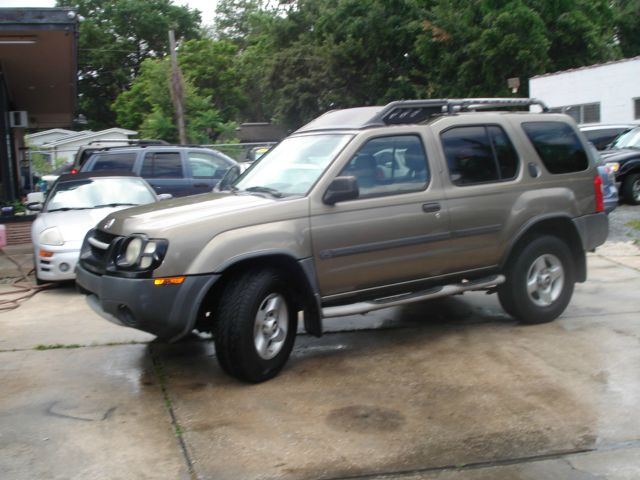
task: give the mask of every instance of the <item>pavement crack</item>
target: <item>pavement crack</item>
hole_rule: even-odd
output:
[[[179,423],[168,391],[167,376],[161,361],[155,354],[152,346],[150,344],[151,359],[154,371],[159,383],[163,397],[165,406],[169,415],[173,429],[187,467],[191,480],[199,480],[195,471],[194,464],[183,436],[184,432],[183,428]]]
[[[625,263],[616,260],[610,256],[601,255],[596,253],[595,256],[608,261],[622,267],[628,268],[637,272],[640,272],[640,269]]]

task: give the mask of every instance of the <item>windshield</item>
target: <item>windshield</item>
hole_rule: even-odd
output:
[[[235,182],[234,187],[239,190],[267,193],[277,196],[292,195],[306,195],[310,189],[331,162],[351,139],[353,135],[337,134],[323,134],[292,137],[287,138],[267,153],[241,177]]]
[[[111,206],[129,205],[134,206],[154,202],[155,196],[142,179],[134,177],[106,178],[90,178],[60,182],[50,194],[47,202],[46,211],[85,209],[99,208]]]
[[[612,148],[636,148],[640,149],[640,128],[635,128],[622,134],[614,140],[612,144]]]

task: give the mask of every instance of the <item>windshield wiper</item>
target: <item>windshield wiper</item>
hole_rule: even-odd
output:
[[[282,198],[283,194],[277,190],[272,188],[261,186],[256,186],[245,189],[245,191],[249,192],[266,193],[271,195],[274,197],[278,198]]]
[[[119,203],[115,203],[103,204],[94,206],[93,209],[109,207],[128,206],[137,206],[140,204],[132,203]]]
[[[78,210],[83,210],[92,208],[94,207],[60,207],[62,208],[48,209],[47,212],[65,211]]]

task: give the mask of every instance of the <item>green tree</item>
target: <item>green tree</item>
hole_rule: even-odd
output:
[[[608,0],[556,0],[552,2],[544,0],[527,0],[526,4],[539,15],[546,27],[546,35],[550,43],[548,71],[557,71],[589,65],[613,59],[617,56],[618,52],[614,44],[614,12]]]
[[[616,39],[624,57],[628,58],[640,55],[640,0],[617,0],[612,2],[614,15],[614,21],[616,33]]]
[[[429,11],[430,19],[423,22],[424,32],[417,38],[416,47],[422,63],[420,71],[425,72],[423,76],[423,96],[463,97],[508,95],[507,78],[518,77],[522,79],[523,89],[519,94],[526,94],[526,78],[544,72],[548,59],[549,42],[545,34],[545,26],[537,13],[528,7],[520,0],[514,0],[497,9],[487,1],[471,3],[461,0],[453,2],[441,1]]]
[[[113,126],[115,121],[115,113],[111,110],[111,106],[120,93],[128,89],[141,68],[142,62],[147,58],[160,58],[168,53],[168,29],[175,29],[177,37],[196,38],[200,35],[200,16],[199,12],[175,5],[169,0],[58,0],[58,6],[72,6],[85,18],[80,25],[78,61],[79,73],[79,112],[85,115],[89,122],[89,127],[98,129]]]
[[[158,138],[174,143],[178,143],[178,134],[175,119],[175,112],[171,98],[169,77],[170,71],[170,63],[168,58],[164,59],[148,59],[143,62],[139,73],[130,89],[119,95],[113,105],[119,124],[124,127],[138,130],[143,137]],[[213,142],[220,134],[233,129],[235,125],[223,122],[221,115],[212,105],[210,97],[202,95],[190,81],[184,80],[184,105],[187,136],[190,143],[208,144]]]
[[[246,107],[247,101],[240,84],[238,67],[239,59],[239,48],[234,44],[225,40],[200,39],[187,41],[180,46],[179,56],[181,68],[184,76],[198,91],[200,95],[212,98],[211,106],[218,111],[225,121],[235,120],[241,110]]]

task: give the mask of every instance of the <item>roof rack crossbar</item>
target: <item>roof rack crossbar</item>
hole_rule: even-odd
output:
[[[423,122],[434,116],[478,109],[486,109],[498,107],[524,107],[534,105],[540,106],[545,113],[549,109],[541,100],[530,98],[465,98],[461,99],[440,99],[395,101],[388,104],[366,123],[370,126],[396,124],[419,123]]]
[[[446,100],[447,104],[447,109],[449,113],[456,111],[464,111],[496,107],[514,107],[518,106],[523,107],[535,105],[540,106],[543,112],[547,112],[549,110],[546,104],[541,100],[533,98],[469,98],[465,99],[450,99]]]

